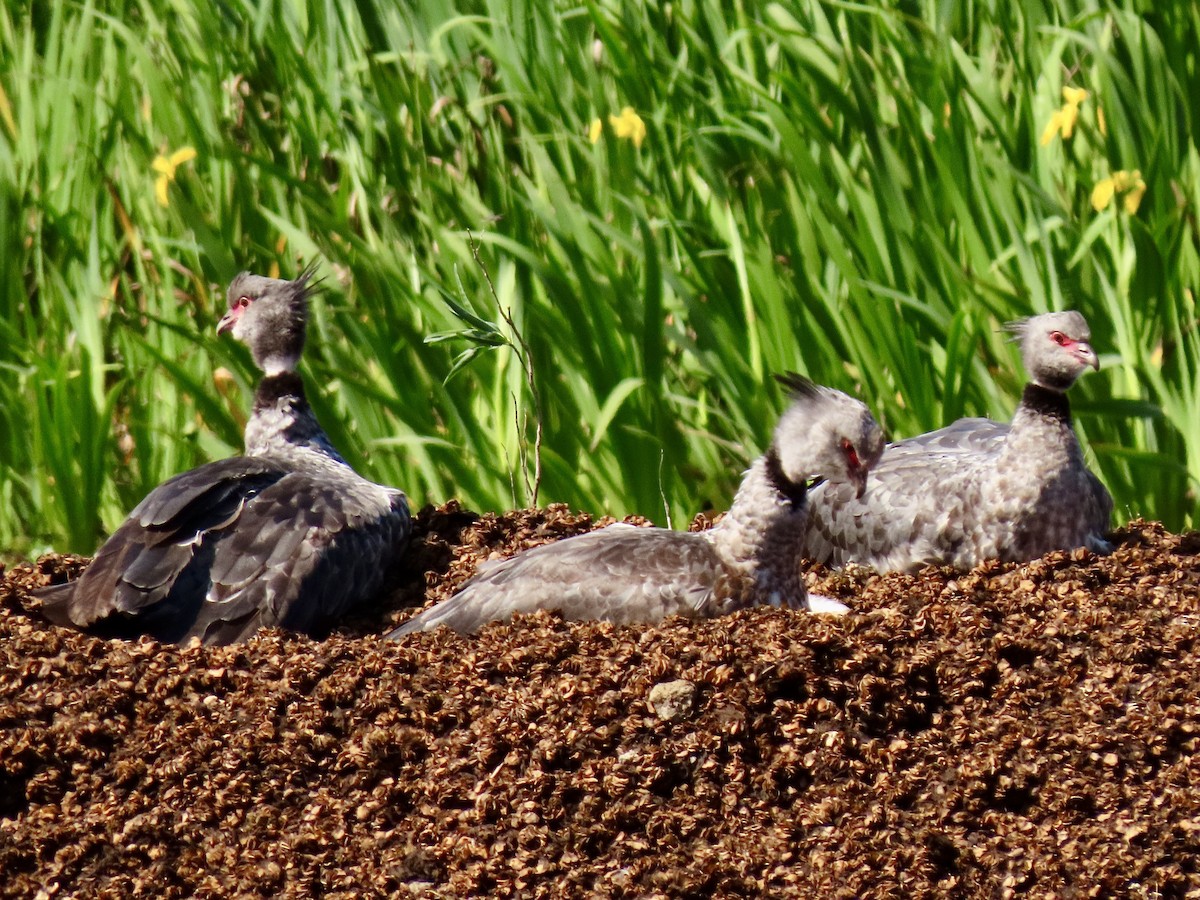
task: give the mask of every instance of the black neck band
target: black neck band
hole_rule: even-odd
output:
[[[1026,408],[1045,417],[1061,420],[1070,425],[1071,419],[1070,405],[1065,393],[1033,383],[1029,383],[1025,386],[1021,403]]]
[[[807,491],[807,486],[805,482],[798,483],[790,479],[783,471],[777,450],[773,444],[766,454],[765,462],[767,478],[770,484],[780,497],[796,507],[803,505],[806,499]]]
[[[256,391],[254,409],[258,410],[273,407],[281,400],[288,399],[295,399],[301,402],[305,402],[305,395],[303,382],[299,375],[293,372],[286,372],[275,375],[266,376],[260,381]]]

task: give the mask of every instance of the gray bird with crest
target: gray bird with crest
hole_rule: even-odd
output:
[[[131,638],[145,633],[165,642],[183,642],[194,637],[209,645],[244,641],[262,627],[276,626],[321,637],[347,610],[379,593],[386,570],[400,554],[411,530],[407,500],[401,491],[372,483],[355,472],[333,447],[309,406],[297,368],[305,342],[309,301],[314,285],[310,268],[292,282],[242,272],[228,288],[228,309],[217,327],[247,345],[262,375],[245,433],[245,455],[212,462],[169,479],[148,494],[98,552],[79,579],[39,590],[45,616],[57,623],[82,628],[102,636]]]
[[[601,620],[619,623],[655,622],[672,615],[706,619],[758,604],[830,613],[845,612],[845,607],[831,599],[807,595],[796,555],[808,524],[807,483],[818,475],[845,486],[850,495],[862,495],[868,474],[883,449],[883,434],[864,404],[838,391],[816,385],[796,375],[781,379],[792,391],[790,406],[778,422],[770,448],[746,472],[731,509],[714,528],[697,534],[619,524],[529,550],[507,560],[483,564],[478,574],[457,595],[424,611],[390,633],[389,639],[443,625],[468,634],[487,623],[542,609],[559,611],[567,620]]]
[[[835,566],[856,563],[882,571],[914,571],[930,563],[968,569],[988,559],[1025,562],[1054,550],[1084,547],[1101,554],[1112,551],[1105,537],[1114,504],[1108,491],[1086,465],[1073,425],[1066,392],[1087,368],[1100,368],[1085,318],[1075,310],[1038,315],[1009,324],[1030,378],[1010,425],[983,418],[965,418],[939,430],[889,444],[873,474],[872,490],[866,497],[856,497],[842,485],[827,483],[812,491],[812,524],[803,543],[802,555]]]

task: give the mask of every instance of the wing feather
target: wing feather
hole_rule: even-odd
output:
[[[194,632],[207,642],[222,643],[243,639],[262,627],[278,625],[296,631],[319,635],[358,601],[379,591],[389,561],[398,553],[411,530],[406,503],[370,504],[299,473],[291,473],[248,506],[236,530],[217,546],[207,601],[197,616]]]
[[[125,619],[158,604],[174,592],[177,604],[195,600],[176,593],[180,575],[194,559],[198,549],[211,535],[219,534],[235,519],[247,501],[283,476],[285,470],[260,459],[237,457],[207,464],[164,482],[147,496],[100,549],[71,592],[46,592],[43,597],[47,615],[85,628],[116,614]]]
[[[1011,425],[980,418],[961,419],[945,428],[888,445],[871,474],[866,493],[858,499],[842,484],[820,484],[810,494],[810,523],[802,555],[836,566],[854,562],[885,571],[912,571],[930,563],[969,568],[985,558],[1029,559],[1056,548],[1086,545],[1103,552],[1107,545],[1094,535],[1108,523],[1112,500],[1099,480],[1085,468],[1068,420],[1026,418],[1019,433]]]
[[[207,643],[227,643],[246,638],[263,626],[278,625],[312,633],[327,628],[341,613],[380,588],[387,564],[400,552],[412,526],[404,494],[388,490],[386,503],[379,500],[379,488],[357,478],[350,484],[318,479],[266,458],[235,457],[203,466],[166,481],[147,496],[102,547],[78,581],[39,591],[48,619],[90,629],[109,636],[131,637],[144,632],[165,641],[182,641],[195,635]]]
[[[567,620],[604,620],[623,624],[658,621],[671,615],[697,616],[712,614],[712,606],[730,575],[705,537],[662,529],[617,525],[536,548],[484,569],[457,595],[423,612],[389,634],[391,640],[418,630],[428,630],[444,625],[463,633],[473,632],[488,622],[506,620],[516,613],[531,613],[540,609],[560,611]]]

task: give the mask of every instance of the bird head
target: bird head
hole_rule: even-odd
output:
[[[235,277],[227,291],[227,310],[217,326],[217,334],[229,332],[238,340],[248,346],[256,365],[267,375],[295,370],[304,347],[308,312],[308,300],[318,283],[313,280],[313,269],[310,265],[294,280],[275,279],[246,272]]]
[[[1099,369],[1098,357],[1090,342],[1090,330],[1086,320],[1079,312],[1072,310],[1043,314],[1015,321],[1006,326],[1020,346],[1023,362],[1032,380],[1043,387],[1059,391],[1066,391],[1087,368]]]
[[[815,384],[801,376],[790,373],[777,379],[791,391],[790,404],[776,427],[772,449],[778,460],[782,476],[794,484],[802,484],[812,478],[821,477],[832,482],[848,482],[856,488],[856,494],[861,497],[866,487],[867,473],[880,459],[885,443],[882,430],[865,404],[839,391]]]

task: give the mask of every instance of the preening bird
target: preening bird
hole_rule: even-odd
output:
[[[873,473],[871,493],[857,498],[841,484],[825,483],[812,491],[812,522],[803,544],[802,555],[835,566],[856,563],[883,571],[914,571],[927,564],[942,564],[966,570],[987,559],[1024,562],[1056,549],[1086,547],[1097,553],[1112,552],[1105,538],[1113,506],[1108,490],[1087,467],[1073,426],[1066,392],[1087,368],[1100,368],[1085,318],[1076,311],[1046,313],[1009,324],[1030,378],[1010,425],[983,418],[963,418],[944,428],[888,445]]]
[[[257,388],[253,411],[245,429],[245,455],[209,463],[171,478],[150,492],[102,547],[77,581],[40,589],[44,615],[56,623],[75,626],[103,636],[131,638],[144,633],[166,642],[183,642],[195,636],[207,644],[227,644],[247,639],[261,627],[276,626],[321,637],[344,612],[379,592],[386,569],[398,557],[411,530],[407,500],[401,491],[373,483],[356,473],[335,450],[312,412],[296,369],[304,346],[309,302],[313,287],[311,268],[291,282],[242,272],[228,287],[228,310],[216,328],[246,344],[263,376]]]
[[[852,495],[862,495],[868,473],[883,449],[883,434],[864,404],[836,390],[817,386],[795,375],[784,380],[792,391],[791,403],[777,425],[770,448],[746,472],[731,509],[714,528],[697,534],[619,524],[526,551],[508,560],[484,564],[475,578],[453,597],[417,615],[387,635],[390,639],[443,625],[468,634],[486,623],[541,609],[558,610],[568,620],[603,620],[618,623],[655,622],[675,614],[695,618],[714,617],[759,603],[822,612],[844,612],[846,607],[830,599],[807,596],[797,557],[807,525],[807,483],[818,475],[844,485]]]

